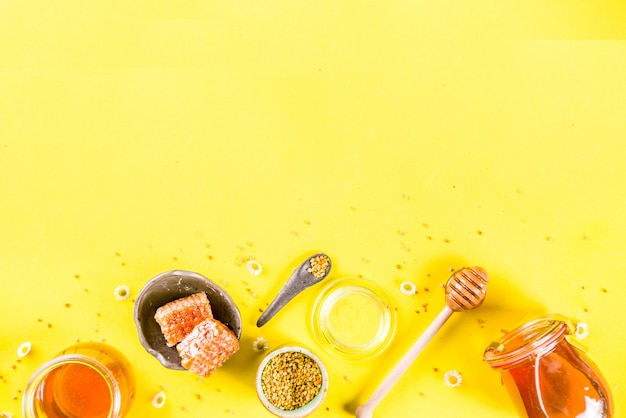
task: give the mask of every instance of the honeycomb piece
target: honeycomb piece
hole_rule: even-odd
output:
[[[235,334],[221,322],[212,318],[210,318],[197,325],[194,329],[184,340],[177,345],[177,349],[182,359],[181,365],[190,371],[197,374],[202,377],[207,377],[214,372],[239,349],[239,342]]]
[[[203,291],[195,294],[172,301],[158,308],[155,314],[155,319],[160,326],[168,346],[172,347],[184,339],[194,328],[194,327],[208,318],[212,318],[212,312],[210,304],[206,295]]]

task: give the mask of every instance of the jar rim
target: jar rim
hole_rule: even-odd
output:
[[[38,415],[34,407],[35,403],[35,398],[44,379],[54,370],[68,364],[79,364],[89,367],[97,372],[106,382],[111,398],[111,404],[107,418],[116,418],[120,416],[121,406],[121,390],[112,372],[104,365],[98,361],[88,356],[81,354],[65,354],[50,360],[37,369],[30,379],[24,391],[22,406],[24,417],[37,417]]]
[[[506,334],[499,340],[489,345],[483,354],[483,358],[492,368],[510,368],[519,364],[531,357],[536,357],[551,352],[569,331],[568,322],[563,318],[556,315],[548,315],[527,322],[519,326]]]

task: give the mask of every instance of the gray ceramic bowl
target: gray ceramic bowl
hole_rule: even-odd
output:
[[[181,359],[175,347],[168,347],[159,325],[154,318],[157,309],[168,302],[200,292],[205,292],[210,303],[214,318],[225,324],[240,338],[242,325],[241,315],[234,301],[219,285],[197,273],[181,270],[163,272],[151,279],[141,290],[136,300],[134,308],[134,318],[141,344],[152,355],[166,368],[177,370],[185,370],[181,364]]]

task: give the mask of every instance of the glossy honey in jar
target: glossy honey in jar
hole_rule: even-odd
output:
[[[613,416],[613,407],[609,387],[598,368],[583,351],[570,342],[574,336],[573,328],[565,318],[554,316],[545,316],[526,323],[506,334],[498,341],[490,345],[484,353],[484,359],[489,366],[501,373],[502,380],[520,416],[532,418],[609,418]]]
[[[132,403],[135,392],[135,381],[132,366],[124,355],[112,346],[97,342],[79,343],[65,349],[51,360],[42,365],[35,373],[25,389],[23,399],[23,415],[27,418],[121,418],[126,415]]]

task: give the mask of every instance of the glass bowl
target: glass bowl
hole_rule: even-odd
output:
[[[381,353],[389,344],[395,333],[396,321],[395,312],[391,305],[389,298],[380,287],[371,281],[360,277],[347,277],[332,281],[321,291],[315,302],[312,318],[312,327],[314,336],[320,345],[328,352],[338,358],[350,360],[363,360],[371,358]]]

